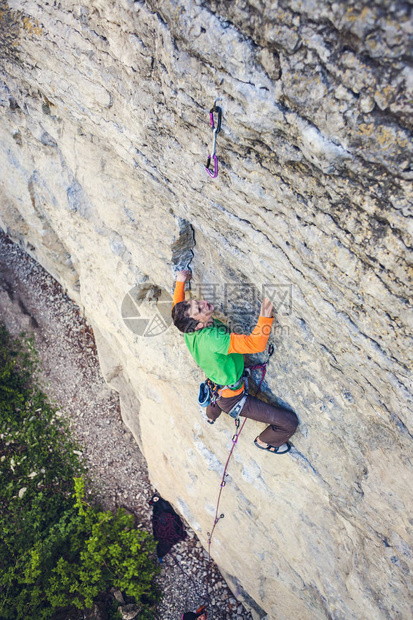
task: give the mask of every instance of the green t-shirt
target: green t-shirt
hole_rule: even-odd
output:
[[[242,354],[234,353],[228,354],[230,342],[230,334],[227,327],[219,320],[213,318],[213,325],[209,327],[193,332],[185,334],[185,340],[189,350],[195,361],[198,365],[205,373],[207,378],[220,385],[231,385],[237,382],[244,370],[244,359]]]

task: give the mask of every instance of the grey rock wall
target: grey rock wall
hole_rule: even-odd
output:
[[[156,304],[173,291],[172,257],[193,247],[181,234],[192,225],[195,235],[192,293],[216,297],[220,316],[243,328],[253,327],[264,285],[279,295],[279,314],[272,338],[276,348],[264,389],[266,397],[293,407],[301,421],[290,456],[278,458],[257,451],[252,442],[262,426],[249,421],[239,443],[223,498],[224,518],[216,530],[212,553],[237,595],[252,606],[257,617],[349,620],[411,618],[412,523],[412,221],[411,183],[412,21],[408,2],[240,1],[145,1],[36,3],[31,0],[0,1],[0,225],[62,282],[95,327],[105,377],[121,394],[123,415],[146,456],[154,485],[181,511],[205,544],[212,525],[215,501],[233,430],[227,417],[209,428],[195,403],[200,372],[195,368],[179,334],[171,327],[154,338],[135,335],[122,320],[122,301],[129,290],[142,291],[141,316],[157,316]],[[217,141],[220,173],[214,181],[203,170],[211,139],[208,111],[216,97],[222,98],[223,126]]]

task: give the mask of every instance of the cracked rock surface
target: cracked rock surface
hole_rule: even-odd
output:
[[[251,607],[254,617],[350,620],[411,617],[412,527],[412,282],[412,25],[410,4],[402,1],[252,0],[130,0],[38,3],[33,0],[0,0],[0,226],[48,270],[75,300],[93,327],[102,373],[119,394],[121,414],[146,459],[151,483],[177,508],[206,546],[217,494],[234,427],[224,415],[210,428],[196,405],[197,385],[203,378],[168,319],[175,265],[193,255],[190,297],[206,297],[235,331],[254,327],[262,295],[270,295],[279,310],[272,337],[276,349],[263,386],[265,398],[293,407],[301,421],[291,453],[281,459],[258,451],[252,443],[263,426],[248,422],[232,463],[213,555],[233,593]],[[216,97],[223,111],[222,129],[217,138],[218,178],[210,180],[204,168],[212,137],[209,112]]]

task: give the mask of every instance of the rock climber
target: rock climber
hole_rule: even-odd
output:
[[[184,333],[187,346],[196,363],[205,373],[213,390],[219,393],[218,401],[207,406],[206,413],[209,423],[213,424],[223,411],[231,414],[243,398],[242,409],[240,415],[270,425],[253,441],[257,447],[272,453],[281,455],[287,453],[292,446],[287,441],[294,433],[298,425],[298,419],[294,412],[283,408],[276,407],[250,395],[245,398],[244,365],[243,354],[255,354],[265,350],[273,321],[273,305],[267,298],[263,299],[257,324],[250,335],[230,333],[227,327],[220,321],[213,318],[214,306],[204,300],[185,300],[185,282],[192,277],[191,271],[187,269],[178,272],[173,299],[172,318],[175,326]]]

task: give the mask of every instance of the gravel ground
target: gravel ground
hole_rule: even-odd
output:
[[[78,307],[71,301],[62,288],[41,266],[0,232],[0,320],[4,322],[11,333],[16,335],[23,330],[33,332],[42,365],[45,391],[70,420],[72,435],[80,443],[92,483],[89,491],[106,510],[122,505],[136,515],[138,524],[146,529],[151,529],[151,509],[148,503],[155,491],[149,481],[146,463],[131,434],[121,420],[118,395],[106,385],[101,375],[93,333]],[[164,597],[157,610],[157,617],[166,620],[178,619],[184,611],[195,610],[205,599],[208,556],[187,523],[188,538],[174,547],[171,554],[165,557],[159,581]],[[251,620],[251,616],[233,596],[214,564],[211,570],[211,601],[208,607],[208,618],[216,620],[242,619]]]

